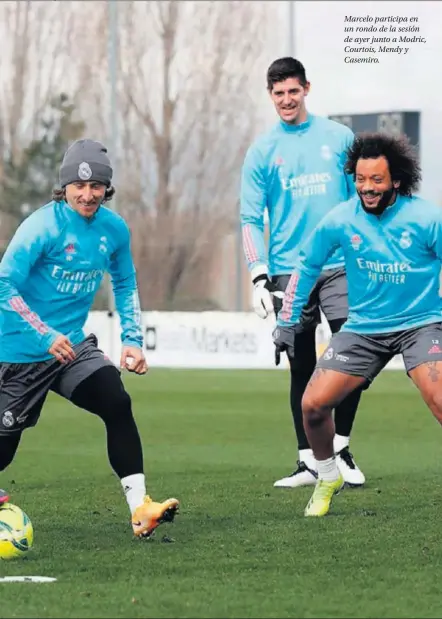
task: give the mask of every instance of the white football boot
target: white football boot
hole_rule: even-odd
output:
[[[347,486],[354,487],[358,487],[364,485],[365,481],[365,477],[364,475],[357,465],[348,447],[345,447],[336,453],[336,462],[339,470]]]
[[[315,459],[311,450],[309,449],[304,449],[299,451],[299,459],[297,462],[297,467],[290,475],[278,480],[274,483],[274,487],[285,488],[293,488],[305,486],[315,485],[318,477],[316,463]]]

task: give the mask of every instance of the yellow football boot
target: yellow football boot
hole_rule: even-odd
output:
[[[179,500],[172,498],[168,499],[160,503],[152,500],[150,496],[146,496],[144,501],[134,512],[132,518],[132,525],[135,536],[140,537],[150,537],[156,528],[161,524],[165,522],[172,522],[179,508]]]
[[[333,497],[340,492],[344,485],[344,479],[341,473],[336,481],[327,481],[320,479],[317,482],[312,496],[305,509],[304,516],[324,516],[329,512]]]

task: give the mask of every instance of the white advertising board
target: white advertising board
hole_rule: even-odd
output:
[[[145,341],[145,350],[149,365],[153,367],[209,369],[275,369],[274,360],[274,350],[271,336],[274,326],[274,321],[270,319],[262,320],[253,313],[245,312],[142,312]],[[121,351],[119,317],[109,318],[106,312],[91,312],[86,325],[86,331],[95,333],[99,341],[100,347],[118,364]],[[329,340],[330,333],[325,320],[316,333],[318,354],[322,354]],[[399,356],[391,361],[387,369],[403,369],[403,363]],[[286,369],[288,365],[284,355],[279,369]]]

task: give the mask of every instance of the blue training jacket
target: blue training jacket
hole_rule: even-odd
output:
[[[304,306],[323,266],[338,247],[343,251],[348,284],[349,318],[341,330],[364,334],[387,333],[408,329],[442,321],[442,300],[439,293],[442,252],[442,208],[418,197],[399,197],[380,217],[365,212],[357,196],[332,210],[322,221],[303,247],[286,290],[282,309],[278,315],[278,325],[297,324]]]
[[[121,340],[124,345],[143,347],[140,306],[134,265],[131,254],[129,229],[123,218],[103,205],[90,220],[80,215],[65,202],[51,202],[30,215],[17,229],[0,263],[0,361],[17,363],[41,361],[53,357],[47,352],[58,335],[62,334],[68,337],[74,345],[79,344],[86,336],[83,329],[95,296],[106,271],[110,273],[122,330]]]
[[[244,249],[249,271],[259,265],[267,265],[269,275],[289,274],[293,270],[301,245],[329,211],[340,203],[350,198],[355,192],[353,178],[343,172],[346,156],[346,150],[353,143],[354,135],[348,127],[323,117],[309,115],[306,122],[299,125],[291,125],[280,121],[267,133],[257,139],[248,150],[242,170],[240,214]],[[326,269],[343,266],[343,255],[339,250],[330,256],[324,267]],[[267,208],[269,219],[269,239],[267,252],[264,234],[264,215]]]

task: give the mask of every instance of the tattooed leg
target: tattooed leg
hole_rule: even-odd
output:
[[[436,382],[439,380],[441,372],[439,368],[436,366],[438,366],[438,362],[429,362],[426,364],[428,368],[429,369],[428,374],[429,377],[432,382]]]
[[[313,385],[319,378],[321,376],[327,373],[330,370],[320,368],[316,368],[313,373],[307,385],[307,387],[309,387]]]
[[[425,402],[441,425],[442,425],[442,361],[434,361],[425,363],[410,371],[409,375],[419,390]]]

